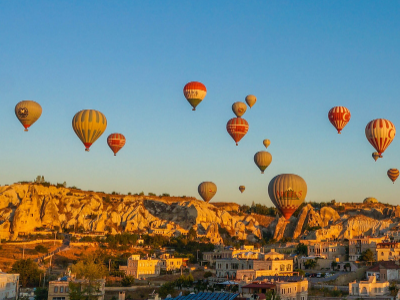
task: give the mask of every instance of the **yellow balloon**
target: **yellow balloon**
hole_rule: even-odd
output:
[[[246,104],[242,102],[236,102],[232,105],[232,109],[235,115],[240,118],[245,112],[246,112],[247,108]]]
[[[90,146],[103,134],[107,126],[107,121],[105,116],[100,112],[96,110],[83,110],[77,113],[76,113],[72,121],[72,126],[75,132],[86,148],[85,151],[89,151]]]
[[[239,186],[239,189],[242,194],[245,190],[245,187],[246,186],[243,185]]]
[[[19,102],[15,107],[15,113],[18,119],[24,127],[26,132],[27,130],[28,132],[28,128],[39,119],[42,113],[42,108],[37,102],[30,100],[26,100]]]
[[[264,174],[264,170],[269,166],[272,161],[272,156],[269,152],[265,151],[258,151],[254,156],[254,161],[258,168],[261,170],[261,174]]]
[[[252,95],[247,95],[249,96],[246,96],[245,100],[247,104],[248,104],[251,109],[252,107],[256,102],[257,100],[256,96]]]
[[[198,187],[198,191],[200,195],[203,199],[207,203],[213,198],[217,191],[217,186],[212,182],[202,182]]]
[[[269,139],[265,139],[264,138],[263,143],[266,149],[267,147],[268,149],[268,147],[270,144],[270,140]]]

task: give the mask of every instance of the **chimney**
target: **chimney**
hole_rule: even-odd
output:
[[[125,300],[125,291],[120,291],[119,294],[118,300]]]

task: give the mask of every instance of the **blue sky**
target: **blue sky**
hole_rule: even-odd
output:
[[[400,137],[396,138],[376,164],[370,156],[374,149],[365,138],[364,129],[369,121],[376,118],[388,118],[400,129],[399,99],[400,2],[346,1],[1,1],[0,6],[0,125],[2,129],[2,146],[0,152],[0,184],[34,179],[38,174],[53,182],[64,182],[89,190],[102,191],[166,193],[198,197],[197,186],[201,181],[214,181],[219,189],[213,201],[272,204],[267,193],[268,182],[279,173],[294,173],[303,177],[308,185],[307,201],[361,201],[370,195],[385,203],[398,204],[400,183],[392,184],[385,174],[389,168],[400,168]],[[71,120],[75,113],[86,108],[101,110],[109,120],[107,130],[87,153],[72,129]],[[232,103],[243,100],[247,94],[255,94],[259,101],[242,116],[249,122],[250,130],[237,147],[226,131],[226,122],[234,116],[231,110]],[[41,117],[26,134],[14,114],[15,104],[24,99],[36,100],[44,109]],[[207,86],[207,96],[194,113],[182,94],[183,86],[190,81],[200,81]],[[341,104],[351,110],[352,118],[339,136],[327,117],[329,108]],[[273,162],[262,176],[253,161],[254,154],[264,148],[262,142],[266,137],[272,141],[268,150],[273,156]],[[106,143],[107,136],[114,132],[123,133],[127,139],[126,145],[115,158]],[[242,195],[237,188],[242,184],[247,187]]]

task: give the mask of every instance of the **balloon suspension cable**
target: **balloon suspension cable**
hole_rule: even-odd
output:
[[[341,134],[340,130],[339,132],[338,130],[338,134]]]
[[[264,171],[261,171],[261,174],[264,174]]]
[[[26,128],[23,130],[26,132],[28,132],[28,129]]]
[[[116,154],[114,152],[114,156],[116,156]]]

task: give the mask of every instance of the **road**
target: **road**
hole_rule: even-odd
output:
[[[326,278],[321,277],[321,278],[312,277],[308,277],[307,279],[312,282],[315,283],[321,282],[325,282],[329,281],[334,280],[339,276],[343,274],[349,273],[347,272],[335,272],[335,274],[329,277],[324,277]]]

